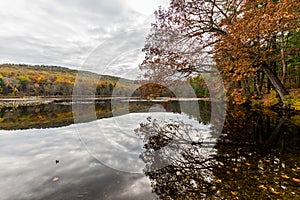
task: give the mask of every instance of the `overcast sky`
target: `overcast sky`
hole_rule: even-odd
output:
[[[72,68],[88,70],[103,74],[110,74],[135,79],[133,73],[137,74],[138,64],[143,58],[143,54],[138,54],[143,46],[146,35],[151,23],[155,21],[153,13],[161,4],[164,7],[168,5],[169,0],[5,0],[0,2],[1,11],[0,9],[0,63],[17,63],[34,64],[57,65]]]

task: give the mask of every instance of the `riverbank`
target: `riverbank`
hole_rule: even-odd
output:
[[[74,100],[74,96],[28,96],[24,97],[8,96],[0,96],[0,109],[5,108],[14,108],[28,106],[33,106],[44,105],[54,103],[65,103],[72,104]],[[275,91],[273,91],[269,94],[263,94],[262,98],[258,100],[252,100],[251,107],[253,108],[257,108],[265,110],[276,110],[276,111],[280,110],[285,111],[285,110],[292,111],[299,115],[300,113],[300,88],[296,89],[292,89],[288,90],[290,94],[289,97],[289,102],[290,106],[283,106]],[[178,101],[193,101],[197,100],[202,101],[215,101],[209,98],[180,98],[160,97],[153,99],[145,99],[147,98],[142,99],[137,97],[125,97],[97,96],[93,97],[89,96],[80,96],[75,98],[77,103],[80,102],[90,102],[109,101],[113,99],[118,99],[124,101],[136,102],[137,101],[151,101],[155,102]]]
[[[253,100],[252,102],[252,106],[257,107],[259,107],[273,109],[279,110],[277,109],[283,110],[288,109],[295,110],[300,112],[300,88],[296,88],[298,89],[290,89],[288,90],[289,94],[286,99],[285,104],[287,105],[283,105],[277,95],[275,91],[271,91],[270,94],[263,94],[262,98],[259,100]]]
[[[15,108],[21,106],[34,106],[39,105],[52,103],[55,99],[46,98],[34,97],[22,97],[24,98],[18,97],[1,97],[0,100],[0,109],[3,108]]]

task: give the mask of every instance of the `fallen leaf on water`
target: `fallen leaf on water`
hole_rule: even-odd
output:
[[[222,183],[222,181],[223,180],[220,179],[216,180],[216,183]]]
[[[55,182],[59,181],[59,177],[55,177],[51,180],[54,182]]]
[[[297,167],[296,169],[294,168],[292,168],[292,171],[296,172],[300,172],[300,168]]]
[[[280,192],[275,191],[275,189],[270,186],[269,185],[269,189],[271,193],[275,194],[279,194]]]
[[[300,179],[296,178],[291,179],[296,182],[300,182]]]
[[[289,179],[290,177],[286,175],[282,175],[281,177],[285,179]]]
[[[261,186],[257,186],[259,187],[257,188],[264,189],[264,190],[268,188],[263,185],[259,185]]]

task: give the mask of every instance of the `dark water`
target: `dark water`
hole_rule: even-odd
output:
[[[75,107],[69,103],[63,103],[11,109],[2,109],[0,115],[0,199],[192,199],[300,199],[300,116],[257,110],[248,110],[240,108],[228,109],[222,132],[217,132],[216,125],[211,124],[211,106],[209,102],[202,101],[196,102],[199,107],[194,107],[194,102],[184,102],[192,108],[190,112],[184,113],[179,101],[140,102],[136,101],[111,103],[110,101],[102,101],[95,104],[83,103]]]

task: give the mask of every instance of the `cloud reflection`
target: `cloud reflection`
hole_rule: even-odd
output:
[[[160,119],[164,121],[173,120],[179,120],[184,122],[190,124],[202,132],[202,136],[204,141],[210,140],[210,126],[202,124],[186,115],[182,114],[177,114],[165,112],[152,112],[147,113],[132,113],[111,118],[103,119],[92,122],[81,124],[77,124],[76,128],[81,140],[90,154],[105,165],[114,169],[126,172],[135,173],[143,173],[146,164],[140,159],[140,155],[143,150],[143,141],[136,134],[134,130],[139,127],[140,123],[145,122],[149,116],[156,119]]]
[[[151,192],[150,181],[142,174],[145,164],[139,157],[143,150],[143,141],[135,134],[134,129],[138,128],[140,123],[144,121],[150,116],[157,119],[166,120],[181,120],[187,123],[192,124],[207,134],[205,136],[209,138],[209,125],[204,125],[184,114],[177,114],[165,112],[150,112],[148,113],[132,113],[117,117],[101,119],[96,121],[71,125],[67,127],[46,129],[39,129],[8,131],[1,130],[0,151],[0,187],[1,199],[60,199],[72,199],[84,196],[91,199],[105,197],[112,199],[130,199],[134,198],[143,199],[153,199],[154,197]],[[53,177],[58,177],[60,181],[52,182]],[[59,163],[55,164],[58,159]],[[132,172],[136,174],[127,173]]]
[[[148,180],[141,175],[132,175],[115,171],[102,165],[89,154],[83,147],[79,139],[74,133],[74,125],[68,127],[47,129],[40,129],[16,131],[1,131],[0,150],[0,187],[1,199],[73,199],[78,198],[77,195],[87,195],[92,199],[106,196],[113,199],[124,199],[128,198],[128,189],[134,186],[135,190],[135,196],[151,196],[150,184]],[[59,181],[52,182],[53,177],[59,177]],[[57,165],[55,160],[60,160]]]

